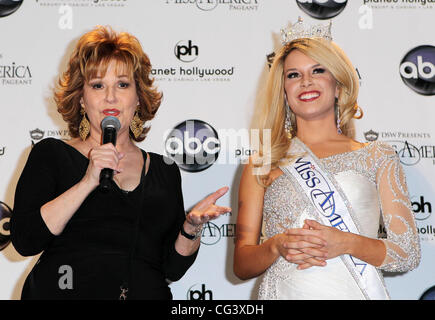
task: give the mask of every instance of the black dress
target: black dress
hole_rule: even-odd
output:
[[[17,251],[24,257],[43,253],[26,280],[23,288],[22,299],[118,299],[121,291],[119,286],[128,281],[128,299],[171,299],[172,295],[167,282],[180,279],[195,260],[197,252],[190,256],[182,256],[175,251],[174,244],[185,217],[181,186],[181,179],[178,167],[174,164],[167,165],[161,155],[150,153],[150,166],[145,176],[145,166],[147,154],[143,150],[144,162],[140,183],[136,189],[128,193],[120,189],[114,182],[110,191],[105,194],[97,188],[88,196],[70,220],[60,235],[55,236],[49,231],[40,214],[40,207],[63,193],[81,180],[87,169],[89,160],[73,147],[60,140],[49,138],[41,141],[34,146],[17,185],[13,213],[11,219],[11,240]]]

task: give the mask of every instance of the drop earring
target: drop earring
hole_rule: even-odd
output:
[[[288,139],[291,140],[293,136],[292,134],[292,130],[291,115],[291,110],[289,105],[288,104],[286,95],[284,96],[285,106],[285,115],[286,113],[284,126],[287,134]]]
[[[90,124],[88,119],[87,119],[85,110],[83,106],[81,107],[80,114],[82,115],[82,119],[79,126],[79,135],[83,142],[84,141],[87,139],[90,131]]]
[[[337,102],[338,102],[338,100],[336,97],[335,109],[336,107],[336,119],[337,133],[341,135],[342,133],[341,127],[340,110],[339,106]]]
[[[132,132],[135,138],[138,139],[142,133],[143,131],[143,127],[144,121],[141,120],[138,114],[139,112],[139,107],[138,107],[130,124],[130,129]]]

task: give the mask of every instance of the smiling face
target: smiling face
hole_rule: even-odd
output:
[[[288,103],[292,111],[296,115],[296,119],[301,118],[305,120],[316,120],[334,116],[334,109],[335,99],[339,93],[337,83],[330,71],[297,49],[290,52],[284,60],[284,86]]]
[[[101,129],[100,125],[102,120],[107,116],[113,116],[117,117],[121,124],[121,128],[118,133],[118,137],[121,134],[129,133],[129,126],[133,117],[139,101],[136,89],[135,81],[131,77],[127,69],[122,63],[112,60],[107,67],[106,73],[102,76],[100,70],[95,77],[91,77],[84,85],[81,103],[85,110],[91,125],[91,135],[97,136],[101,136]]]

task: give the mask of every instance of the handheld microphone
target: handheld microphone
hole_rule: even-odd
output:
[[[102,120],[101,125],[103,135],[102,144],[111,143],[115,146],[116,145],[117,133],[121,126],[120,122],[116,117],[112,116],[107,116]],[[107,192],[111,186],[111,182],[113,178],[113,170],[109,168],[103,168],[100,173],[100,188],[103,192]]]

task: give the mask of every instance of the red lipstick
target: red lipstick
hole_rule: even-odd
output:
[[[115,117],[119,115],[120,113],[121,112],[117,109],[104,109],[103,112],[104,115],[109,116],[115,116]]]

